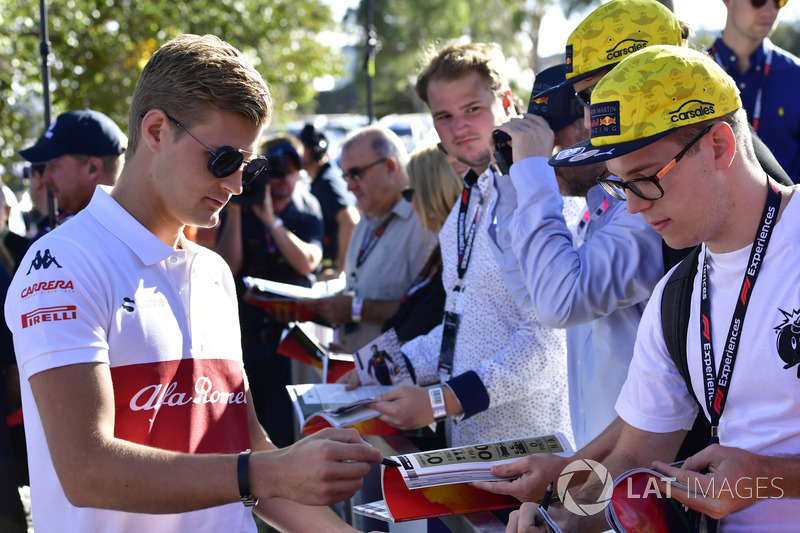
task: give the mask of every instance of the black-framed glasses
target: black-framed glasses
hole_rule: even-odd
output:
[[[579,91],[575,91],[575,95],[578,100],[582,105],[586,107],[590,107],[591,95],[595,86],[591,86]]]
[[[758,9],[764,6],[767,2],[767,0],[750,0],[751,5],[755,8]],[[773,0],[776,9],[780,9],[786,6],[788,0]]]
[[[410,187],[405,187],[401,192],[403,197],[406,201],[411,202],[414,195],[414,189]]]
[[[237,149],[230,146],[224,146],[215,152],[191,133],[174,118],[166,114],[168,119],[201,145],[211,154],[208,164],[208,169],[213,176],[221,179],[229,176],[245,165],[242,175],[242,183],[246,184],[253,181],[267,166],[267,159],[247,151]],[[245,161],[244,154],[256,155],[256,157],[248,161]],[[142,113],[139,117],[144,117],[146,113]]]
[[[613,197],[620,200],[627,200],[627,190],[629,190],[639,197],[646,200],[652,201],[657,200],[663,197],[664,191],[659,182],[684,156],[716,123],[707,126],[693,139],[671,160],[658,172],[651,176],[639,178],[623,181],[615,178],[611,179],[609,171],[605,170],[597,180],[600,185]]]
[[[364,174],[364,172],[373,167],[386,161],[389,157],[383,157],[369,164],[362,167],[354,167],[347,170],[343,170],[343,176],[347,179],[351,179],[356,181],[360,181]]]

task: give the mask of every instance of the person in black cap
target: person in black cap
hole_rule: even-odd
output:
[[[243,277],[248,276],[306,287],[312,286],[322,258],[323,227],[321,210],[318,201],[303,185],[299,185],[302,147],[294,136],[278,136],[266,141],[261,148],[269,161],[264,175],[245,187],[244,192],[229,203],[224,210],[217,241],[217,251],[226,261],[234,274],[239,300],[244,366],[249,379],[257,416],[273,443],[281,447],[294,443],[294,422],[292,405],[285,386],[291,383],[291,361],[276,351],[286,324],[282,317],[274,317],[261,308],[245,302]]]
[[[603,163],[552,170],[547,161],[554,152],[590,137],[583,123],[583,108],[573,93],[562,91],[539,97],[539,93],[565,80],[565,64],[542,71],[536,79],[528,115],[511,120],[499,128],[512,137],[514,160],[510,174],[501,178],[501,202],[516,202],[511,216],[500,220],[500,226],[509,228],[512,253],[517,256],[534,309],[541,322],[554,328],[566,328],[570,412],[576,445],[583,448],[616,418],[614,404],[627,375],[640,318],[647,300],[663,272],[660,236],[641,218],[627,212],[625,203],[614,198],[597,184],[596,178],[606,168]],[[576,229],[569,228],[561,215],[562,200],[558,189],[587,198]],[[525,501],[531,497],[524,482],[485,483],[482,488],[495,492],[508,492]],[[530,464],[521,460],[508,466],[500,475],[517,477],[530,470]],[[498,215],[512,212],[499,206]]]
[[[66,112],[57,117],[40,140],[34,146],[18,152],[22,158],[33,164],[45,164],[43,180],[52,190],[57,201],[59,210],[73,215],[88,205],[97,185],[114,185],[122,167],[127,138],[114,121],[102,113],[86,109]]]
[[[320,276],[321,279],[336,277],[344,271],[344,259],[353,229],[360,219],[354,196],[347,189],[347,184],[339,168],[329,160],[328,151],[329,144],[326,136],[312,124],[308,122],[300,133],[299,137],[304,146],[303,155],[303,167],[312,180],[310,189],[321,205],[325,232],[323,244],[323,270]]]

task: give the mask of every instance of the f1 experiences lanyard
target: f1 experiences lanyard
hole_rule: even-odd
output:
[[[715,373],[715,358],[712,343],[710,305],[708,292],[707,253],[704,257],[701,284],[700,321],[700,336],[706,405],[711,421],[711,435],[710,444],[718,443],[718,425],[727,400],[730,382],[739,347],[743,324],[752,291],[764,260],[782,196],[768,177],[768,195],[755,240],[751,248],[749,259],[725,344],[724,356],[719,371]]]
[[[762,111],[762,98],[767,79],[770,73],[774,50],[770,43],[766,42],[765,44],[767,48],[762,73],[760,85],[756,95],[752,119],[752,125],[755,132],[758,133]],[[722,66],[723,65],[715,44],[712,47],[712,53],[717,64]]]

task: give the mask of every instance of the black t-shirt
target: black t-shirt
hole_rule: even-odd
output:
[[[314,274],[304,275],[296,271],[289,263],[274,243],[270,232],[249,206],[242,206],[242,215],[243,260],[241,270],[234,275],[240,302],[240,313],[243,324],[257,314],[259,324],[263,323],[265,311],[257,306],[246,304],[242,300],[245,290],[243,278],[249,276],[285,283],[309,287],[316,279]],[[308,191],[304,185],[298,183],[293,193],[291,202],[283,212],[278,214],[285,227],[304,242],[322,247],[323,229],[321,211],[318,201]],[[219,234],[227,219],[225,211],[223,212]]]
[[[338,252],[338,226],[336,222],[336,217],[340,210],[347,207],[356,205],[355,197],[347,190],[347,184],[340,169],[328,162],[321,167],[310,187],[311,192],[317,199],[321,207],[324,225],[323,260],[328,260],[335,263]]]

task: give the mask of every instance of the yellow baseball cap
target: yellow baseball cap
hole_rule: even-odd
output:
[[[626,58],[615,67],[599,82],[592,92],[590,112],[591,120],[591,138],[559,152],[549,161],[552,166],[573,166],[608,160],[631,152],[664,137],[678,128],[726,115],[742,106],[738,88],[732,78],[707,55],[683,46],[649,46]]]
[[[629,55],[647,46],[663,44],[670,45],[682,45],[682,33],[679,21],[669,9],[655,0],[614,0],[602,5],[586,17],[569,36],[566,47],[566,81],[536,96],[544,96],[560,90],[571,90],[574,83],[594,74],[599,70],[613,66]]]

